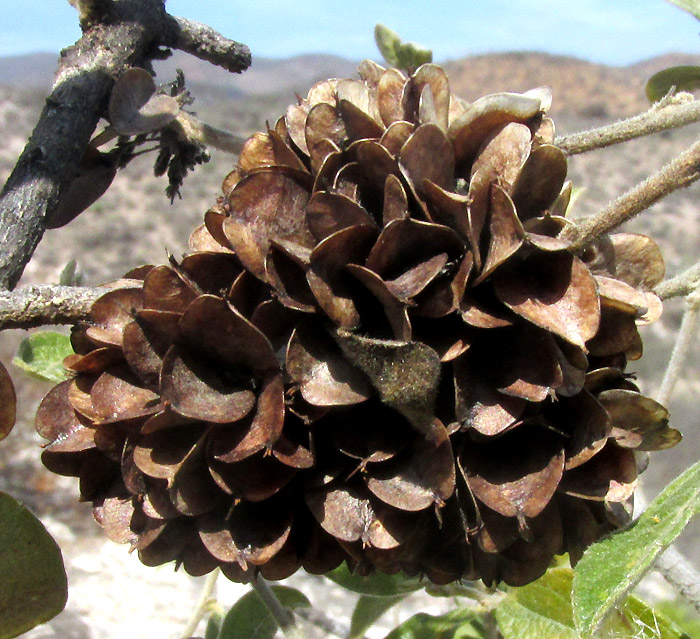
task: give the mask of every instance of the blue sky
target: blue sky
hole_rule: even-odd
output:
[[[171,13],[207,23],[226,35],[250,45],[254,56],[278,57],[317,52],[332,53],[353,59],[378,56],[371,36],[374,24],[381,21],[407,39],[432,47],[437,61],[484,52],[514,50],[541,50],[609,64],[624,65],[670,51],[698,54],[700,61],[700,21],[663,0],[345,0],[341,2],[314,0],[279,1],[265,0],[168,0],[167,7]],[[38,51],[56,51],[72,43],[79,35],[76,13],[66,0],[4,0],[0,20],[0,55],[12,55]]]

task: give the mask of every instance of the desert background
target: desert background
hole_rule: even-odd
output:
[[[89,506],[77,502],[76,480],[50,475],[39,462],[41,440],[34,432],[32,414],[51,385],[31,379],[10,364],[24,331],[0,332],[0,358],[8,367],[18,390],[19,416],[14,431],[0,446],[0,488],[23,502],[42,519],[62,547],[69,576],[69,607],[52,622],[27,633],[24,637],[83,639],[134,636],[177,637],[194,605],[202,581],[172,572],[172,567],[145,568],[124,548],[108,542],[92,519]],[[77,260],[87,286],[115,279],[135,265],[164,262],[167,250],[178,256],[186,250],[187,238],[219,193],[221,182],[235,163],[236,157],[212,150],[212,159],[186,178],[181,197],[171,204],[165,194],[166,179],[152,176],[153,155],[140,156],[119,174],[106,195],[65,228],[47,232],[20,284],[57,283],[61,270],[71,260]],[[643,88],[650,75],[666,66],[699,63],[693,56],[668,55],[625,67],[609,67],[566,57],[527,52],[483,55],[444,62],[454,92],[469,101],[495,91],[522,91],[545,84],[553,87],[554,103],[550,112],[561,135],[591,128],[639,113],[648,107]],[[283,60],[255,59],[251,69],[238,77],[181,54],[157,65],[158,81],[172,81],[176,68],[183,68],[189,90],[196,99],[191,108],[205,122],[245,137],[273,122],[315,82],[327,77],[353,77],[358,62],[330,56],[304,56]],[[594,213],[694,142],[700,132],[699,124],[569,159],[569,176],[577,187],[585,188],[573,211],[576,216]],[[0,58],[0,184],[4,184],[36,121],[52,82],[57,57],[52,53]],[[700,184],[672,194],[624,228],[652,236],[662,247],[669,277],[698,261],[700,250]],[[651,498],[671,479],[700,457],[700,349],[696,342],[670,406],[673,426],[683,432],[685,438],[675,449],[655,454],[642,480],[645,493]],[[667,302],[662,320],[643,329],[645,355],[630,365],[646,394],[655,395],[684,311],[682,299]],[[289,580],[329,613],[347,617],[351,604],[322,586],[320,578],[296,575]],[[700,565],[699,524],[696,520],[682,536],[682,549]],[[226,608],[247,589],[220,579],[219,599]],[[409,599],[394,615],[411,615],[426,601]],[[386,627],[396,624],[392,616]]]

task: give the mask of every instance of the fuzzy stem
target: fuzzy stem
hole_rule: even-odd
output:
[[[654,567],[677,592],[700,613],[700,574],[677,548],[675,545],[671,545],[655,560]],[[635,514],[637,518],[648,506],[648,501],[642,487],[638,486],[635,492]]]
[[[675,297],[686,296],[693,292],[700,284],[700,262],[697,263],[681,273],[660,283],[655,289],[656,294],[663,300]]]
[[[674,546],[670,546],[655,562],[655,566],[661,573],[670,585],[672,585],[685,600],[692,605],[700,614],[700,574]]]
[[[186,139],[195,140],[206,146],[213,147],[223,151],[235,154],[239,154],[245,141],[245,138],[222,130],[201,122],[194,116],[184,111],[180,111],[177,116],[176,123],[179,127],[181,133]]]
[[[46,325],[74,324],[88,318],[91,306],[100,297],[113,288],[124,286],[124,282],[116,282],[113,286],[107,285],[100,287],[81,287],[50,285],[25,287],[13,292],[0,290],[0,330],[21,328],[26,329]]]
[[[303,619],[310,624],[322,630],[327,634],[344,639],[350,635],[350,629],[337,622],[337,621],[327,616],[321,611],[314,608],[307,608],[301,607],[295,610],[295,615]]]
[[[211,604],[215,599],[214,592],[217,580],[220,574],[220,569],[217,567],[208,575],[206,579],[198,600],[190,619],[181,634],[179,639],[190,639],[202,619],[208,610]]]
[[[691,95],[687,93],[679,93],[654,105],[648,110],[633,117],[597,128],[557,138],[554,143],[568,155],[574,155],[610,146],[665,130],[680,127],[700,120],[700,100],[693,100]]]
[[[257,593],[284,635],[292,639],[302,639],[303,635],[300,629],[296,624],[294,615],[288,608],[284,607],[276,596],[267,582],[262,576],[257,575],[251,584]]]
[[[685,311],[668,366],[665,373],[657,398],[661,404],[667,405],[672,394],[675,384],[679,377],[692,344],[696,335],[698,316],[700,312],[700,288],[698,288],[687,297]]]
[[[700,141],[698,141],[661,169],[613,201],[604,209],[597,214],[580,220],[565,229],[562,234],[563,238],[572,241],[570,251],[578,253],[594,240],[632,218],[675,190],[689,185],[700,177]]]

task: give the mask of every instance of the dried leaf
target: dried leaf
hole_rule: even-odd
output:
[[[428,180],[441,187],[447,189],[451,187],[454,177],[454,164],[452,148],[445,134],[437,125],[428,123],[419,126],[408,139],[401,149],[399,157],[399,162],[412,187],[417,194],[423,194],[423,181]]]
[[[15,394],[15,388],[12,379],[4,366],[0,362],[0,440],[5,439],[9,434],[15,424],[16,408],[17,398]]]
[[[601,392],[597,398],[609,415],[612,422],[612,436],[620,447],[642,450],[662,450],[676,445],[681,439],[680,431],[668,427],[669,414],[666,408],[654,400],[631,390],[619,389],[612,389]]]
[[[212,555],[221,561],[228,562],[237,562],[245,569],[248,562],[257,565],[264,564],[277,554],[288,538],[292,522],[290,514],[279,504],[253,504],[242,502],[234,507],[229,518],[206,515],[198,519],[198,527],[201,540]]]
[[[309,403],[316,406],[352,405],[362,402],[369,398],[372,392],[369,383],[361,371],[351,365],[343,356],[335,342],[318,327],[305,328],[302,324],[295,329],[287,347],[286,366],[287,371],[293,381],[300,386],[302,396]]]
[[[272,239],[284,239],[296,242],[305,247],[311,247],[316,243],[306,223],[305,208],[309,198],[309,192],[292,178],[282,173],[270,170],[251,174],[238,183],[229,197],[231,216],[225,220],[223,226],[224,232],[239,259],[252,273],[261,279],[265,277],[265,259]]]
[[[560,490],[569,495],[586,499],[610,502],[624,502],[633,494],[637,481],[637,470],[633,451],[619,447],[614,442],[610,442],[586,463],[565,472],[561,482]]]
[[[369,252],[377,237],[377,228],[373,225],[359,225],[343,229],[329,236],[319,243],[312,252],[310,258],[310,269],[307,274],[307,281],[319,305],[328,316],[339,326],[346,329],[358,328],[360,320],[359,312],[352,298],[353,296],[346,278],[345,267],[348,263],[364,263]]]
[[[316,191],[307,204],[306,215],[307,224],[317,241],[321,241],[336,232],[348,227],[358,225],[375,225],[374,220],[364,208],[357,202],[345,196],[325,191]]]
[[[532,150],[529,156],[523,165],[513,185],[511,194],[519,217],[523,221],[532,217],[538,216],[550,208],[559,195],[566,178],[567,170],[567,159],[563,151],[557,147],[550,144],[545,144]]]
[[[651,289],[663,279],[665,268],[662,255],[656,243],[649,237],[642,235],[630,233],[617,233],[599,239],[594,246],[594,251],[591,257],[587,257],[587,265],[594,274],[603,274],[623,281],[635,288],[641,287]]]
[[[596,335],[600,322],[600,309],[596,283],[589,270],[578,258],[562,253],[551,254],[537,253],[510,269],[501,268],[494,276],[494,287],[497,297],[518,315],[535,324],[560,336],[573,344],[583,348],[585,343]]]
[[[162,94],[155,94],[155,83],[152,75],[142,68],[134,67],[122,74],[113,87],[109,102],[109,113],[111,124],[119,134],[128,136],[146,133],[159,129],[173,121],[179,112],[180,108],[175,98]]]
[[[171,405],[174,410],[186,417],[217,423],[231,423],[243,418],[250,412],[255,404],[255,394],[249,389],[250,381],[232,379],[216,363],[179,346],[172,346],[164,357],[161,378],[161,398]]]
[[[476,497],[490,508],[507,517],[534,517],[541,513],[550,501],[560,482],[564,468],[564,450],[561,436],[541,428],[522,425],[495,440],[476,442],[465,448],[462,459],[470,487]]]
[[[507,93],[498,93],[482,97],[467,107],[464,112],[450,123],[449,136],[453,144],[456,161],[458,165],[470,165],[484,141],[491,132],[498,127],[511,122],[525,122],[541,111],[541,102],[539,98],[519,94]]]
[[[417,511],[425,509],[434,504],[441,506],[452,496],[455,486],[455,473],[453,453],[447,429],[436,419],[431,430],[425,437],[417,437],[410,448],[391,460],[369,470],[365,476],[368,489],[383,502],[398,509],[408,511]]]

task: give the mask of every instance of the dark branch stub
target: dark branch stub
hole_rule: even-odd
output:
[[[55,84],[30,139],[0,195],[0,288],[14,289],[63,196],[78,174],[91,137],[100,118],[105,115],[109,96],[115,80],[132,67],[145,67],[167,47],[178,48],[235,72],[243,71],[250,63],[250,54],[246,46],[227,39],[208,27],[167,15],[162,0],[113,0],[109,6],[109,15],[102,21],[83,21],[84,34],[76,44],[62,52]]]

